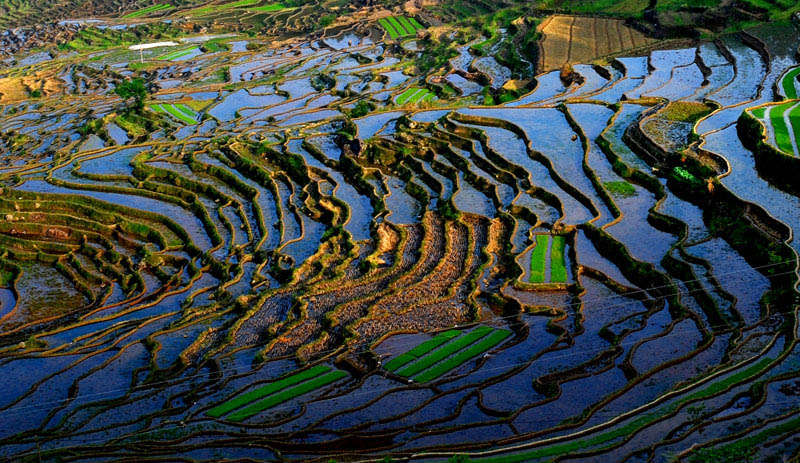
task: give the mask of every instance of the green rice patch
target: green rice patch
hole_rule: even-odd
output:
[[[238,1],[221,5],[214,5],[203,7],[190,11],[190,14],[195,16],[204,15],[211,13],[221,12],[229,9],[236,8],[247,7],[258,3],[262,0],[238,0]]]
[[[409,35],[413,33],[413,31],[411,32],[406,31],[397,19],[397,18],[392,16],[388,18],[389,23],[393,26],[400,36],[405,36]]]
[[[289,8],[279,3],[275,3],[277,4],[272,4],[261,6],[249,8],[249,10],[259,12],[275,12],[285,10]]]
[[[430,353],[398,371],[398,375],[405,377],[412,377],[416,375],[453,354],[470,345],[492,332],[492,328],[485,326],[480,326],[465,335],[461,336]]]
[[[530,274],[529,281],[532,283],[543,283],[545,279],[545,274],[547,250],[548,244],[550,239],[550,235],[536,235],[536,245],[531,252],[530,261]]]
[[[157,104],[150,107],[153,111],[167,114],[187,124],[191,125],[197,123],[197,114],[185,105],[183,104]]]
[[[409,22],[412,24],[415,29],[420,30],[425,29],[425,27],[420,24],[414,17],[410,17],[412,18],[409,18]]]
[[[800,76],[800,67],[797,67],[788,72],[784,77],[781,82],[782,87],[785,95],[787,99],[798,99],[797,85],[798,87],[798,76]]]
[[[439,334],[433,338],[398,356],[386,363],[385,369],[389,371],[394,371],[414,360],[428,353],[437,347],[452,339],[460,334],[460,331],[456,330],[451,330]]]
[[[792,101],[773,107],[770,111],[770,122],[773,128],[776,144],[779,149],[787,153],[794,155],[794,150],[789,133],[789,128],[784,117],[787,111],[797,103]]]
[[[502,330],[496,330],[476,343],[435,365],[414,378],[415,381],[422,382],[430,381],[438,378],[456,368],[462,365],[471,359],[493,348],[511,335],[510,331]]]
[[[667,106],[662,112],[663,117],[669,120],[674,121],[690,123],[694,123],[703,117],[711,113],[714,109],[705,104],[697,102],[688,102],[681,101],[669,103]]]
[[[628,436],[640,430],[646,426],[674,411],[680,405],[694,399],[699,399],[711,396],[724,390],[734,384],[760,373],[773,359],[765,358],[756,364],[729,377],[714,383],[705,388],[679,400],[672,404],[662,407],[644,415],[618,428],[590,437],[525,452],[486,458],[466,459],[470,462],[493,463],[519,463],[556,456],[560,456],[610,443],[622,437]],[[709,460],[713,461],[725,461],[723,460]]]
[[[752,110],[751,112],[752,116],[758,119],[763,121],[764,120],[766,115],[767,107],[762,106]]]
[[[191,48],[173,51],[162,55],[156,58],[158,60],[171,61],[188,55],[194,52],[199,48],[193,47]]]
[[[346,377],[346,373],[340,370],[335,370],[310,380],[271,395],[236,412],[228,416],[228,420],[236,422],[240,422],[266,410],[295,398],[313,391]]]
[[[399,38],[400,35],[398,33],[386,18],[380,18],[378,21],[381,26],[386,30],[389,35],[391,39],[395,39]]]
[[[403,92],[400,96],[397,97],[396,102],[398,104],[402,104],[406,103],[407,100],[418,91],[421,89],[414,87],[412,87]]]
[[[127,14],[121,17],[126,19],[130,19],[148,15],[157,12],[171,9],[175,8],[171,5],[167,4],[158,4]]]
[[[629,183],[625,181],[612,181],[604,183],[604,187],[612,194],[619,197],[631,197],[636,196],[637,193],[635,187]]]
[[[329,371],[331,368],[324,365],[316,365],[308,370],[283,378],[261,387],[240,395],[217,406],[206,412],[208,416],[218,418],[238,408],[267,396],[274,394],[286,388],[318,376]]]
[[[789,115],[789,122],[792,128],[795,140],[795,143],[800,143],[800,105],[796,105],[791,111]],[[798,153],[792,153],[794,156],[798,155]]]
[[[567,273],[564,253],[566,244],[564,236],[557,235],[552,237],[552,241],[550,260],[550,281],[554,283],[566,283],[567,279]]]
[[[397,18],[400,23],[409,34],[407,35],[410,35],[415,34],[416,30],[412,24],[410,23],[409,19],[403,16],[401,16]]]
[[[407,102],[410,103],[416,103],[423,99],[423,98],[429,94],[429,91],[426,89],[421,89],[409,98]]]

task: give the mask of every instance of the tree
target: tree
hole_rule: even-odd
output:
[[[357,118],[362,117],[369,113],[373,109],[371,105],[365,100],[360,100],[355,106],[351,112],[351,118]]]
[[[117,85],[114,91],[118,95],[125,101],[133,98],[134,102],[131,108],[137,111],[141,111],[144,107],[144,102],[147,97],[148,93],[143,79],[139,78],[135,78],[133,79],[127,80]]]

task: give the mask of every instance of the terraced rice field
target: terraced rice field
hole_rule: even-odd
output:
[[[162,60],[171,61],[175,61],[197,52],[198,52],[198,47],[193,47],[191,48],[176,50],[159,56],[155,59]]]
[[[197,124],[198,114],[184,104],[179,103],[177,104],[156,104],[151,106],[151,110],[162,113],[167,114],[187,124]]]
[[[790,69],[782,78],[780,84],[783,94],[787,99],[798,99],[798,88],[800,88],[800,67]]]
[[[510,331],[494,329],[487,326],[480,326],[473,331],[463,334],[454,329],[443,333],[405,353],[401,354],[387,362],[386,369],[402,377],[410,378],[414,381],[425,382],[436,379],[491,349],[503,341],[511,335]]]
[[[798,149],[798,142],[800,142],[800,101],[796,100],[790,100],[779,104],[760,107],[750,111],[764,126],[769,142],[774,144],[781,152],[791,156],[800,156],[800,149]]]
[[[563,65],[571,63],[587,63],[599,58],[618,54],[625,51],[648,46],[656,41],[625,25],[623,20],[562,15],[554,15],[543,22],[539,27],[545,39],[541,42],[542,49],[540,60],[539,69],[546,71],[560,69]]]
[[[206,414],[214,418],[223,418],[229,421],[240,422],[295,398],[326,386],[347,376],[345,372],[338,370],[332,370],[328,367],[323,365],[317,365],[305,371],[287,376],[266,385],[237,396],[207,411]]]
[[[0,61],[14,95],[0,106],[0,457],[10,461],[353,461],[476,462],[725,461],[732,455],[759,462],[798,458],[798,269],[800,196],[763,170],[759,139],[796,143],[795,100],[782,99],[780,79],[797,66],[800,37],[793,24],[722,35],[718,40],[573,66],[581,78],[565,86],[558,70],[539,73],[527,94],[499,106],[471,96],[447,94],[433,79],[454,73],[475,84],[468,41],[456,44],[444,70],[415,74],[408,63],[422,53],[376,35],[372,16],[279,40],[241,32],[216,34],[242,18],[286,28],[314,22],[309,4],[266,15],[249,12],[268,3],[246,1],[183,5],[171,16],[210,17],[211,32],[180,31],[176,38],[197,44],[216,39],[219,49],[182,61],[152,59],[143,63],[124,44],[83,51],[53,47],[50,59]],[[547,51],[550,27],[602,38],[624,29],[610,20],[557,17],[545,26]],[[618,52],[642,37],[623,45],[562,42],[576,51],[544,58],[552,66]],[[141,100],[116,89],[136,89],[132,77],[144,79]],[[766,121],[753,136],[747,131],[749,114]],[[505,85],[508,73],[496,72],[489,87]]]
[[[388,16],[390,17],[381,18],[377,21],[383,29],[388,33],[391,39],[396,39],[416,35],[417,30],[422,30],[426,29],[413,17],[397,16]]]
[[[557,235],[536,235],[536,244],[531,254],[530,261],[530,274],[529,281],[532,283],[566,283],[567,279],[567,273],[565,261],[565,237]]]
[[[127,14],[123,16],[123,18],[130,19],[142,17],[151,15],[155,13],[164,12],[175,7],[169,4],[164,3],[162,4],[156,4]]]
[[[409,104],[413,104],[430,101],[435,98],[435,94],[427,89],[423,88],[411,87],[395,98],[395,102],[399,105]]]

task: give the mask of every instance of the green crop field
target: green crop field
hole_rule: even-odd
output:
[[[421,30],[425,28],[414,18],[410,18],[403,16],[390,16],[387,18],[382,18],[377,21],[388,33],[391,39],[395,39],[415,35],[417,30]]]
[[[156,12],[168,10],[175,8],[171,5],[167,4],[157,4],[128,14],[127,14],[122,17],[127,19],[136,18],[148,15]]]
[[[469,360],[492,348],[507,338],[511,333],[505,330],[496,329],[486,326],[480,326],[472,331],[465,334],[456,330],[444,332],[387,362],[386,369],[395,372],[400,376],[411,378],[417,381],[424,382],[436,379],[465,363]]]
[[[439,334],[433,338],[398,356],[386,363],[385,368],[389,371],[394,371],[408,363],[428,353],[437,347],[455,337],[459,336],[461,332],[457,330],[450,330]]]
[[[198,50],[198,47],[190,47],[192,48],[178,50],[167,53],[159,56],[155,59],[169,61],[176,60],[183,57],[188,55]]]
[[[167,114],[189,125],[196,124],[198,115],[191,109],[187,106],[181,103],[176,104],[155,104],[151,106],[151,109],[155,111]]]
[[[271,4],[249,8],[250,11],[263,12],[276,12],[286,10],[295,9],[293,8],[289,8],[279,3],[274,3],[276,4]]]
[[[550,240],[550,235],[536,235],[536,245],[531,252],[530,263],[530,276],[529,281],[533,283],[543,283],[545,278],[547,251],[548,244]]]
[[[396,98],[395,102],[400,105],[408,103],[414,103],[430,101],[435,97],[435,94],[426,89],[422,88],[413,87],[408,89]]]
[[[796,144],[800,144],[800,101],[790,111],[788,119]],[[796,150],[790,148],[787,152],[795,156],[800,155]]]
[[[226,417],[231,421],[242,421],[263,411],[334,382],[347,376],[345,372],[338,370],[333,370],[329,367],[324,365],[317,365],[311,368],[295,374],[287,376],[266,385],[237,396],[207,411],[206,414],[214,418],[220,418],[236,410],[241,409]]]
[[[202,7],[189,11],[189,16],[201,16],[213,13],[217,13],[231,9],[247,7],[258,4],[261,0],[239,0],[234,2],[222,4],[216,4]]]
[[[787,123],[785,115],[789,114],[789,118],[790,122],[796,120],[798,112],[795,106],[799,103],[795,101],[791,101],[772,107],[769,113],[769,121],[774,132],[775,142],[778,148],[784,152],[790,154],[794,154],[794,148],[791,139],[790,131],[791,129]],[[793,111],[791,109],[795,107]]]
[[[386,18],[382,18],[377,22],[385,29],[389,35],[391,39],[396,39],[400,37],[400,35]]]
[[[530,265],[530,274],[529,281],[532,283],[566,283],[568,278],[564,254],[566,243],[564,236],[554,235],[554,236],[541,234],[536,236],[536,245],[531,252]],[[552,238],[552,243],[549,254],[550,268],[550,278],[548,282],[546,273],[548,257],[548,246]]]
[[[797,89],[800,85],[800,81],[798,81],[798,77],[800,77],[800,67],[796,67],[785,74],[781,82],[781,86],[785,95],[787,99],[798,99],[798,93]]]
[[[512,334],[505,330],[496,330],[465,349],[459,351],[418,375],[414,379],[420,382],[425,382],[433,380],[460,366],[475,357],[489,350],[497,345]]]
[[[334,370],[291,388],[271,395],[262,400],[233,413],[227,419],[237,422],[247,419],[261,412],[280,404],[323,387],[346,377],[346,373],[340,370]]]
[[[564,252],[565,252],[565,236],[554,235],[552,239],[552,247],[550,257],[550,281],[556,283],[565,283],[567,280],[567,275]]]
[[[751,113],[754,117],[758,119],[763,121],[765,118],[768,107],[764,106],[763,106],[752,110]]]

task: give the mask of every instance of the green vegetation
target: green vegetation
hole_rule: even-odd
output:
[[[142,78],[134,78],[118,83],[113,91],[125,101],[133,98],[133,105],[129,108],[139,112],[144,108],[144,102],[147,97],[148,91]]]
[[[800,426],[800,418],[793,418],[763,430],[730,443],[715,447],[699,449],[691,453],[688,462],[693,463],[730,462],[737,461],[744,462],[755,461],[757,446],[764,444],[768,441],[778,437],[795,433]]]
[[[550,281],[554,283],[565,283],[567,280],[567,274],[565,262],[565,237],[561,235],[554,235],[552,238],[552,246],[550,258]]]
[[[167,114],[187,124],[191,125],[197,123],[198,115],[192,109],[181,103],[175,104],[168,104],[155,104],[150,106],[153,111]]]
[[[498,344],[512,334],[505,330],[501,330],[482,325],[465,334],[455,330],[451,330],[440,334],[434,338],[419,345],[413,349],[387,362],[386,369],[390,371],[394,371],[400,376],[412,378],[416,381],[425,382],[438,378]]]
[[[767,13],[769,19],[775,21],[788,19],[795,13],[800,11],[800,4],[795,0],[743,0],[743,2],[749,6],[753,10]]]
[[[290,400],[313,391],[346,377],[346,373],[340,370],[334,370],[290,388],[271,395],[263,399],[229,415],[227,419],[235,422],[239,422],[249,418],[263,411]]]
[[[791,111],[789,115],[790,124],[800,126],[800,113],[797,108],[798,101],[790,101],[780,105],[774,106],[770,109],[769,116],[769,120],[773,130],[777,147],[783,152],[794,155],[794,149],[789,132],[790,128],[786,121],[787,112]]]
[[[81,52],[86,52],[142,43],[142,37],[157,37],[161,40],[173,39],[183,34],[182,30],[169,23],[160,22],[151,22],[121,29],[92,27],[81,28],[68,42],[58,44],[59,50],[75,50]],[[103,59],[108,55],[98,55],[88,59],[88,61],[95,61]]]
[[[669,120],[690,123],[694,123],[703,117],[711,113],[714,109],[703,103],[679,101],[681,102],[670,102],[662,112],[662,116]]]
[[[800,67],[796,67],[786,73],[781,81],[781,85],[783,92],[787,99],[798,99],[798,94],[797,89],[800,82],[798,79],[800,76]]]
[[[536,234],[536,246],[532,249],[530,259],[530,274],[529,281],[536,284],[548,282],[546,276],[546,272],[548,256],[548,245],[550,245],[549,260],[550,262],[550,283],[566,283],[568,278],[565,260],[565,251],[566,241],[564,236],[558,235],[552,235],[552,244],[550,246],[551,235],[546,234]]]
[[[136,18],[148,15],[157,12],[167,10],[174,8],[171,4],[157,4],[125,15],[124,14],[123,18],[128,19]]]
[[[284,10],[289,9],[282,4],[278,3],[273,3],[275,4],[271,4],[255,7],[249,8],[250,11],[265,12],[275,12]]]
[[[394,358],[385,364],[385,369],[389,371],[394,371],[411,361],[420,357],[428,353],[435,348],[460,335],[462,333],[457,330],[450,330],[445,332],[440,333],[433,338]]]
[[[403,16],[391,16],[387,18],[380,18],[378,22],[387,32],[391,39],[396,39],[415,35],[417,30],[421,30],[425,28],[414,18],[410,18]]]
[[[768,108],[769,107],[763,106],[757,108],[752,110],[751,113],[754,117],[762,121],[764,121],[766,117],[766,112]]]
[[[413,377],[438,362],[482,338],[492,331],[492,328],[482,325],[463,336],[457,338],[453,341],[440,348],[398,371],[398,375],[406,377]]]
[[[304,371],[287,376],[261,387],[235,397],[207,411],[206,414],[214,418],[220,418],[235,410],[240,409],[226,418],[231,421],[241,421],[270,408],[334,382],[347,376],[345,372],[338,370],[333,370],[329,367],[324,365],[317,365]]]
[[[205,53],[215,53],[215,52],[228,50],[229,48],[226,44],[219,39],[213,39],[203,43],[201,46],[201,51]]]
[[[469,360],[487,351],[500,343],[511,335],[510,331],[502,330],[496,330],[465,349],[459,351],[450,357],[434,365],[414,378],[414,380],[421,382],[425,382],[433,380],[441,376],[465,363]]]
[[[568,454],[574,452],[591,448],[610,443],[620,438],[626,437],[638,431],[647,425],[674,412],[680,406],[688,401],[706,398],[714,395],[741,381],[758,374],[774,359],[766,358],[748,368],[721,380],[715,382],[703,389],[644,415],[632,421],[625,425],[592,437],[586,438],[520,453],[487,458],[471,459],[469,461],[485,463],[517,463]]]
[[[550,235],[539,234],[541,235],[536,235],[536,245],[531,252],[530,263],[530,276],[529,281],[533,283],[540,283],[544,282],[546,275],[545,276],[546,267],[547,249],[550,239]]]
[[[423,88],[412,87],[403,92],[401,95],[396,98],[395,102],[400,105],[408,103],[414,104],[414,103],[431,101],[436,95],[427,89]]]
[[[635,187],[628,182],[624,181],[610,181],[603,184],[606,189],[612,194],[619,197],[632,197],[636,195],[636,191]]]
[[[699,180],[692,174],[688,171],[682,167],[675,167],[673,171],[675,176],[689,182],[694,183],[699,183]]]
[[[334,22],[336,17],[331,14],[327,14],[320,17],[318,25],[322,28],[325,28],[329,26]]]
[[[158,60],[166,60],[170,61],[178,59],[188,55],[197,51],[199,49],[196,47],[192,47],[190,48],[173,51],[162,55],[156,58]]]
[[[189,11],[189,16],[201,16],[213,13],[221,12],[230,9],[248,7],[258,3],[262,0],[239,0],[234,2],[218,5],[215,4],[202,7]]]
[[[393,26],[389,23],[388,19],[384,18],[380,18],[379,20],[379,24],[386,30],[389,35],[391,39],[396,39],[400,37],[400,36]]]
[[[355,118],[363,117],[375,108],[366,100],[360,100],[355,106],[350,113],[350,117]]]
[[[545,0],[539,3],[539,8],[548,9],[559,7],[565,12],[580,13],[600,13],[618,16],[628,16],[636,18],[641,17],[650,4],[649,0],[579,0],[571,2],[562,2],[558,0]]]
[[[274,394],[291,386],[318,376],[331,370],[330,367],[323,365],[317,365],[306,370],[277,380],[265,386],[261,387],[240,395],[217,406],[207,411],[206,414],[215,418],[219,418],[236,409],[267,396]]]

